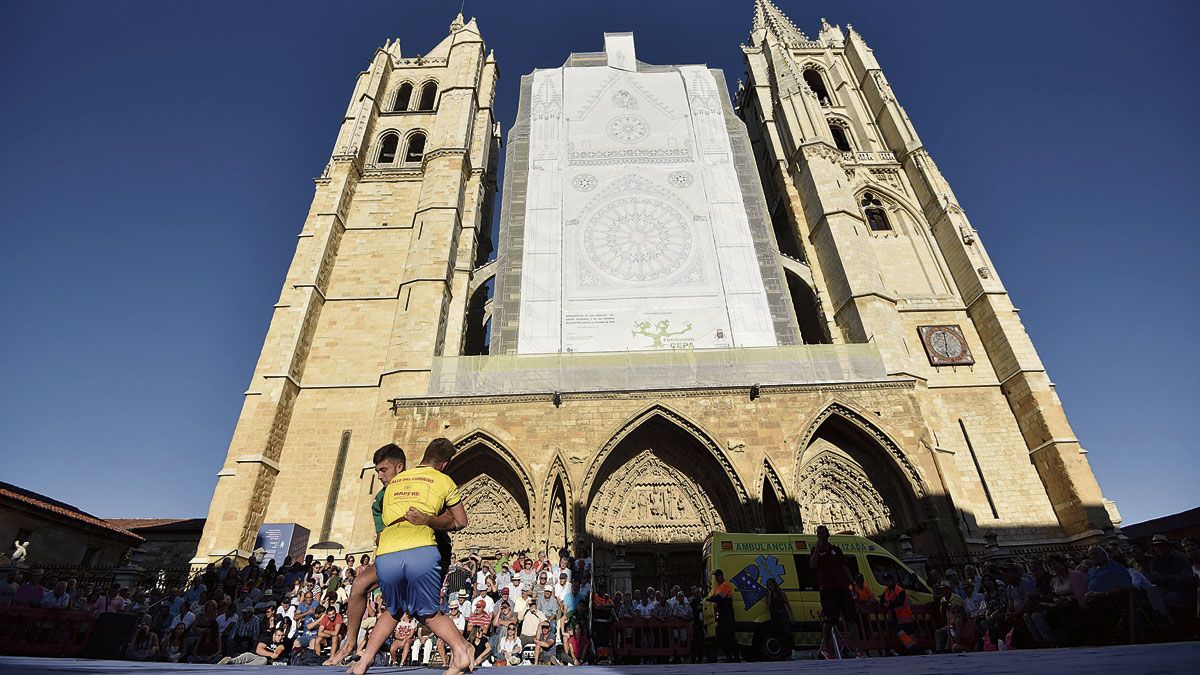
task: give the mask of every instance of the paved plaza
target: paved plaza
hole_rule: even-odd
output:
[[[586,666],[583,670],[594,675],[639,675],[650,673],[669,675],[737,674],[741,673],[852,672],[893,673],[900,675],[940,673],[1009,673],[1013,674],[1091,672],[1101,670],[1104,675],[1200,672],[1200,642],[1166,644],[959,654],[849,660],[838,662],[804,660],[764,663],[612,666]],[[115,675],[123,673],[150,675],[173,673],[248,674],[267,668],[274,674],[287,666],[222,666],[67,659],[0,657],[0,673],[49,673],[83,675]],[[434,675],[442,671],[417,667],[373,668],[372,673],[427,673]],[[563,667],[540,666],[518,668],[524,675],[546,675],[563,672]],[[290,672],[331,673],[344,672],[339,668],[288,667]]]

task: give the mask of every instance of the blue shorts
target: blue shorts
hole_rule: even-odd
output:
[[[417,619],[424,619],[443,611],[440,600],[443,580],[441,575],[440,556],[437,546],[424,546],[376,556],[375,563],[379,585],[388,610],[398,620],[405,611]]]

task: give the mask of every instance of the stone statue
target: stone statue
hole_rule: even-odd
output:
[[[27,550],[30,542],[28,541],[23,543],[18,540],[14,541],[15,550],[11,558],[11,562],[15,564],[20,563],[25,560],[28,554]]]

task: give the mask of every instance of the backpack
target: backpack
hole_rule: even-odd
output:
[[[287,664],[293,666],[319,666],[323,663],[324,659],[319,655],[310,649],[302,649],[293,655]]]

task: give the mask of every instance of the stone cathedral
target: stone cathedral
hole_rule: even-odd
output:
[[[1007,549],[1080,545],[1109,535],[1120,517],[1103,495],[1048,376],[979,236],[922,142],[862,35],[825,22],[812,39],[768,0],[756,0],[744,57],[747,71],[734,96],[722,72],[702,65],[649,64],[638,60],[633,33],[597,34],[595,48],[520,77],[517,121],[504,137],[492,111],[500,69],[475,20],[454,19],[445,38],[425,54],[402,54],[399,41],[388,41],[359,76],[298,241],[219,479],[196,561],[248,554],[263,523],[299,524],[335,555],[372,550],[373,450],[393,440],[416,462],[429,439],[447,436],[461,448],[448,470],[465,495],[471,526],[454,536],[456,549],[594,552],[599,571],[622,543],[639,583],[696,579],[700,544],[711,531],[812,532],[819,523],[934,557],[977,552],[992,534]],[[498,191],[501,148],[506,168]],[[498,238],[491,234],[498,199]]]

